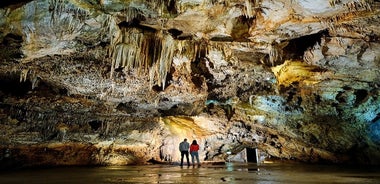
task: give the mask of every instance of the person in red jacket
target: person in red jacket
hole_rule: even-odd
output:
[[[199,155],[198,153],[199,149],[199,145],[198,145],[196,140],[193,140],[192,144],[190,146],[190,152],[192,160],[193,166],[195,166],[194,157],[196,157],[198,165],[199,166],[200,166]]]

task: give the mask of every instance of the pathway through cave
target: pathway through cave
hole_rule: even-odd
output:
[[[232,162],[218,165],[209,165],[205,164],[200,167],[184,167],[182,168],[177,165],[156,165],[134,166],[93,167],[69,167],[22,170],[14,171],[0,172],[0,183],[16,184],[25,183],[33,184],[42,183],[90,183],[94,184],[101,183],[106,183],[111,184],[116,183],[120,184],[127,183],[226,183],[307,183],[311,184],[316,183],[377,183],[380,179],[380,174],[377,168],[368,166],[364,167],[342,167],[335,165],[316,165],[294,164],[241,164]]]

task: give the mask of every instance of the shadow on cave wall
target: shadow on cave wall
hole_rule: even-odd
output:
[[[319,32],[314,34],[304,36],[290,40],[288,44],[283,50],[284,55],[283,57],[283,61],[292,59],[295,60],[302,60],[303,58],[304,53],[308,48],[312,47],[317,43],[321,44],[321,38],[328,35],[329,34],[327,30],[323,30]]]
[[[16,61],[18,59],[22,58],[23,54],[21,50],[23,40],[22,36],[15,34],[10,33],[6,35],[5,36],[0,44],[0,58],[4,60],[12,61]]]

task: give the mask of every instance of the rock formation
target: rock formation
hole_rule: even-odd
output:
[[[179,158],[178,144],[185,138],[197,140],[201,147],[200,155],[201,161],[223,161],[228,157],[227,150],[235,154],[246,148],[257,148],[266,159],[272,158],[317,163],[345,163],[380,164],[380,26],[380,1],[376,0],[158,0],[7,0],[0,3],[0,99],[0,166],[111,165],[144,164],[148,162],[177,162]]]

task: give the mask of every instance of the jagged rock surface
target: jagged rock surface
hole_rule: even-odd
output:
[[[373,0],[312,1],[300,0],[291,1],[279,0],[133,0],[129,1],[55,0],[35,0],[31,1],[4,1],[0,10],[0,80],[1,84],[0,133],[0,163],[4,166],[69,165],[117,165],[154,162],[177,162],[179,158],[178,144],[184,138],[197,139],[201,146],[200,155],[203,161],[225,161],[228,150],[235,154],[246,147],[257,148],[267,157],[313,162],[380,164],[380,102],[379,93],[380,65],[380,2]]]

